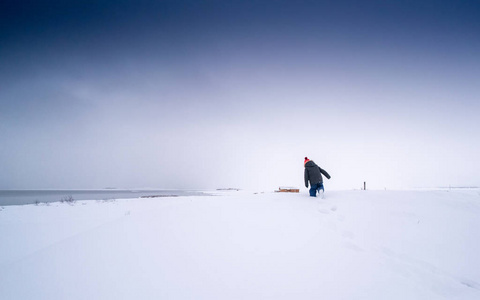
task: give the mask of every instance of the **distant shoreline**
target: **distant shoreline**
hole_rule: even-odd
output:
[[[172,190],[150,189],[94,189],[90,190],[74,189],[45,189],[43,190],[0,190],[0,206],[23,205],[60,202],[64,199],[68,198],[74,201],[103,200],[124,199],[172,197],[189,196],[199,196],[206,195],[205,192],[197,190]]]

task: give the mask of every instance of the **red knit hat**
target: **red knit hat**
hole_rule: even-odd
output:
[[[307,158],[309,157],[305,157],[304,165],[309,161],[311,161]]]

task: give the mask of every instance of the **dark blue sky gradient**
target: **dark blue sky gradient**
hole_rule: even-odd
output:
[[[307,155],[323,163],[339,177],[331,184],[336,188],[351,188],[368,179],[377,188],[450,185],[478,185],[480,162],[475,153],[479,152],[480,71],[480,5],[478,1],[8,1],[0,3],[0,137],[4,141],[0,147],[0,162],[7,171],[0,175],[0,188],[89,188],[106,187],[214,188],[222,186],[269,187],[279,185],[302,185],[302,158]],[[264,178],[264,167],[279,175]],[[190,167],[178,166],[178,157]]]
[[[11,47],[31,46],[35,52],[37,47],[46,52],[53,52],[49,45],[61,45],[72,51],[77,50],[102,54],[112,51],[122,53],[122,49],[154,55],[155,51],[168,45],[186,48],[204,43],[217,43],[223,41],[254,41],[268,45],[272,41],[287,43],[291,41],[337,46],[343,43],[360,49],[391,48],[417,50],[451,51],[460,47],[478,47],[478,41],[480,5],[475,1],[370,1],[366,3],[355,1],[246,1],[140,1],[62,1],[2,1],[1,19],[2,23],[1,39],[7,50]]]

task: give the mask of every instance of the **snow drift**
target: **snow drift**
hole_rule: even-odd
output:
[[[325,199],[310,198],[304,190],[299,194],[269,193],[256,194],[242,191],[223,191],[214,196],[78,202],[74,205],[55,203],[48,205],[11,206],[0,208],[0,299],[480,299],[480,192],[476,190],[437,190],[433,191],[328,191]]]

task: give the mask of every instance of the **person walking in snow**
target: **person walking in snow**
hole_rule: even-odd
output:
[[[314,161],[310,160],[306,157],[305,158],[304,165],[305,169],[304,173],[305,185],[308,189],[308,182],[310,182],[310,188],[309,192],[311,197],[316,197],[317,190],[323,199],[324,196],[324,190],[322,174],[330,180],[331,177],[326,171],[322,169],[317,165],[316,165]]]

